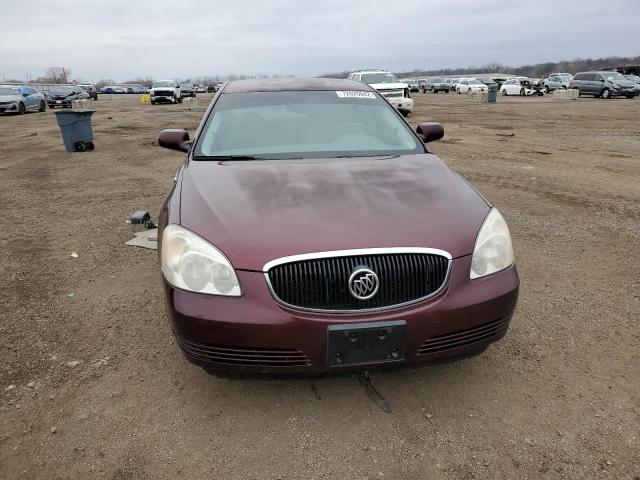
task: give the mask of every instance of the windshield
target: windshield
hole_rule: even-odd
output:
[[[368,73],[361,75],[361,82],[369,84],[392,83],[398,83],[398,81],[394,75],[389,73]]]
[[[603,73],[605,74],[601,74],[605,77],[606,80],[610,81],[623,80],[628,80],[622,74],[618,73]]]
[[[437,79],[432,79],[432,83],[444,83],[444,80],[439,78],[435,78]]]
[[[195,148],[195,157],[251,156],[268,159],[331,158],[350,156],[394,155],[424,153],[424,147],[416,138],[397,112],[373,92],[291,91],[287,92],[260,92],[225,94],[216,102],[212,114],[208,118]]]
[[[152,88],[163,87],[174,87],[174,82],[170,81],[155,81],[157,82],[153,82]]]
[[[640,76],[634,75],[627,75],[626,77],[627,79],[632,81],[638,83],[640,82]]]
[[[0,95],[20,95],[20,92],[18,88],[4,87],[0,87]]]
[[[482,85],[482,82],[481,82],[477,80],[469,80],[469,84],[472,85]]]
[[[52,89],[51,92],[55,94],[68,94],[73,92],[73,89],[70,87],[56,87]]]

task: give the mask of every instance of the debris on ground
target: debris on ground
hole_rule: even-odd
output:
[[[153,228],[142,232],[138,232],[134,233],[135,237],[125,243],[127,245],[157,250],[157,228]]]

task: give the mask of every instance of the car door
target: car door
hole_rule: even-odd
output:
[[[516,80],[510,80],[506,82],[506,90],[508,95],[513,95],[515,91],[516,87]]]
[[[28,88],[30,101],[32,108],[36,110],[40,108],[40,104],[41,100],[40,96],[36,90],[32,88]]]
[[[603,88],[604,82],[605,81],[604,77],[600,74],[594,74],[593,76],[593,80],[591,83],[592,93],[595,95],[600,95]]]

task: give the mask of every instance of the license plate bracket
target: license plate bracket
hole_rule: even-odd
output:
[[[328,366],[333,367],[399,362],[405,360],[406,350],[406,321],[402,320],[384,322],[373,322],[354,324],[331,325],[327,327],[327,339],[326,362]]]

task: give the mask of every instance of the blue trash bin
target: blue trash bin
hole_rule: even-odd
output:
[[[91,119],[94,110],[79,110],[55,111],[56,118],[64,143],[67,152],[81,152],[94,149]]]
[[[496,103],[497,99],[497,85],[489,85],[488,90],[488,95],[487,97],[488,103]]]

